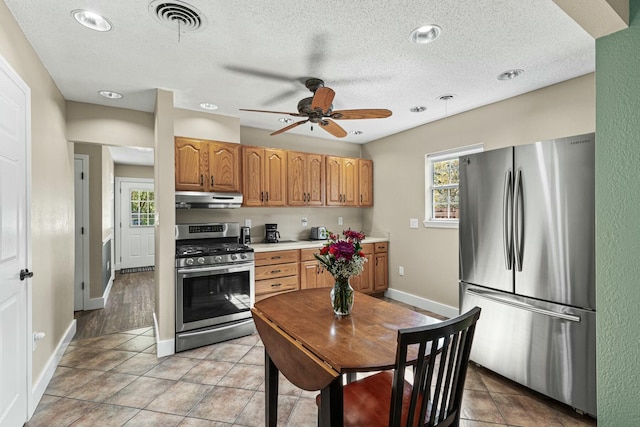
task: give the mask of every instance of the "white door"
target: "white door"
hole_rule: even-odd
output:
[[[85,155],[75,155],[74,160],[74,175],[75,231],[75,261],[74,284],[74,311],[79,311],[84,310],[85,292],[85,284],[88,284],[88,277],[89,267],[88,263],[89,255],[89,229],[88,225],[89,221],[88,167],[89,163],[89,156]]]
[[[27,288],[30,280],[27,276],[21,281],[21,270],[28,271],[28,230],[29,224],[27,220],[27,159],[28,137],[27,131],[29,110],[29,90],[0,56],[0,427],[22,426],[27,417]]]
[[[155,262],[154,246],[155,220],[155,208],[154,185],[153,180],[120,180],[120,240],[121,256],[120,269],[140,267],[154,266]]]

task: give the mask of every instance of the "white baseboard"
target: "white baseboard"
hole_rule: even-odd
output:
[[[455,307],[450,306],[440,303],[421,297],[394,289],[390,288],[385,293],[386,297],[426,310],[430,311],[448,318],[452,318],[459,315],[459,309]]]
[[[64,335],[57,345],[55,350],[47,362],[45,368],[40,375],[35,383],[32,387],[28,412],[29,419],[31,418],[45,391],[53,375],[69,344],[75,335],[76,333],[76,321],[74,318],[68,327]]]
[[[158,358],[167,356],[175,354],[175,339],[172,339],[160,341],[160,334],[156,314],[154,311],[153,315],[155,336],[156,338],[156,342],[157,356]]]
[[[93,310],[105,308],[108,301],[109,294],[113,284],[114,278],[113,273],[104,292],[102,297],[96,298],[89,298],[87,303],[84,310]]]

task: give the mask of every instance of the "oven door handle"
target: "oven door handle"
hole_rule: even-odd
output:
[[[186,277],[190,277],[194,274],[203,273],[218,273],[222,274],[226,272],[231,272],[246,271],[252,267],[253,263],[245,263],[243,264],[237,264],[222,266],[210,266],[199,268],[181,268],[177,269],[177,273]]]

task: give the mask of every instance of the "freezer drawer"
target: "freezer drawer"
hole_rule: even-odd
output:
[[[595,312],[554,304],[542,302],[498,291],[471,285],[460,282],[460,313],[465,312],[477,305],[482,308],[482,316],[476,327],[471,360],[497,373],[539,392],[592,415],[596,415],[596,391]]]

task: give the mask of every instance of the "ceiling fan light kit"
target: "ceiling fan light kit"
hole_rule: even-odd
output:
[[[340,138],[347,136],[347,132],[333,120],[344,120],[386,118],[392,116],[392,111],[385,109],[364,109],[342,110],[334,111],[332,103],[336,93],[330,88],[325,86],[323,80],[316,78],[310,78],[305,81],[305,86],[315,95],[299,100],[297,108],[299,113],[294,113],[249,109],[239,109],[242,111],[259,112],[281,114],[297,117],[306,117],[306,119],[289,125],[270,134],[272,136],[285,132],[305,123],[311,122],[311,130],[313,130],[313,124],[317,124],[323,129],[335,137]]]

